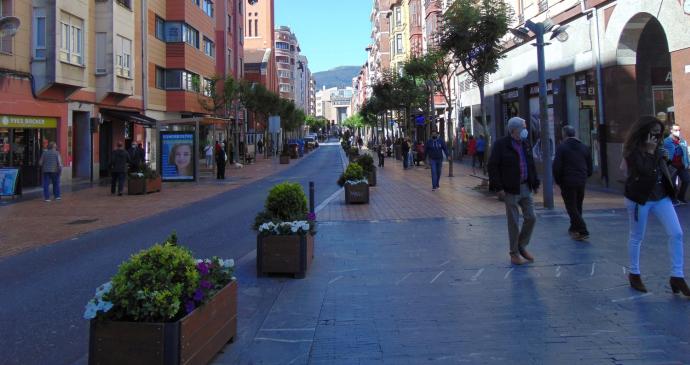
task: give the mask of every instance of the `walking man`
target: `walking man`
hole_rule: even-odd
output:
[[[676,182],[676,178],[680,179],[680,183],[677,196],[672,198],[674,205],[677,205],[678,203],[687,204],[685,196],[690,182],[690,173],[688,169],[690,165],[687,142],[681,136],[681,129],[679,125],[674,124],[671,129],[671,135],[664,139],[664,147],[670,160],[672,181]]]
[[[403,168],[407,170],[409,163],[408,155],[410,150],[410,146],[407,140],[408,139],[403,139],[401,146],[402,155],[403,159]]]
[[[125,176],[126,178],[127,165],[131,163],[129,155],[125,150],[123,142],[117,142],[117,148],[112,152],[110,164],[111,172],[111,194],[115,194],[116,188],[116,182],[117,184],[117,190],[118,196],[122,196],[122,192],[124,188]]]
[[[431,167],[432,183],[432,192],[441,187],[439,186],[444,154],[448,157],[448,151],[444,142],[439,138],[437,130],[432,133],[432,138],[425,144],[425,154],[429,161]]]
[[[575,129],[571,125],[567,125],[562,128],[563,142],[558,146],[553,163],[553,170],[554,180],[561,190],[561,194],[568,214],[570,218],[570,226],[568,231],[572,238],[579,241],[585,240],[590,236],[582,216],[582,208],[585,192],[586,181],[592,174],[592,161],[590,149],[577,138]]]
[[[61,200],[60,185],[60,175],[62,167],[62,163],[60,154],[56,149],[56,143],[51,141],[48,145],[48,149],[43,152],[40,158],[39,163],[42,169],[42,176],[44,201],[50,202],[49,187],[52,182],[54,200]]]
[[[509,237],[509,251],[511,263],[515,265],[525,264],[523,258],[530,262],[534,262],[534,258],[526,249],[530,240],[536,220],[532,193],[537,191],[540,183],[537,176],[530,144],[527,139],[528,133],[524,118],[514,117],[508,121],[508,131],[509,135],[497,140],[493,148],[488,165],[490,184],[490,189],[498,193],[505,203]],[[522,229],[519,228],[519,208],[522,209],[523,220]]]

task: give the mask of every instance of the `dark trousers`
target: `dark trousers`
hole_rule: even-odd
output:
[[[378,154],[378,166],[380,167],[384,167],[384,157],[385,159],[383,152],[379,151]]]
[[[408,153],[409,155],[409,150],[402,150],[402,154],[403,164],[404,169],[406,169],[410,166],[408,166],[409,162]]]
[[[226,164],[224,159],[220,160],[221,159],[217,160],[217,179],[225,179],[225,170]]]
[[[589,233],[587,229],[586,224],[583,219],[582,215],[584,195],[585,195],[585,186],[561,186],[561,194],[568,214],[570,218],[570,225],[569,232],[574,232],[588,235]]]
[[[677,177],[680,181],[677,199],[680,200],[685,200],[686,193],[688,189],[690,182],[690,173],[687,169],[681,168],[682,169],[677,169],[673,172],[672,176],[672,180],[676,180]]]
[[[475,153],[472,157],[472,167],[475,167],[475,162],[478,161],[479,163],[479,167],[483,167],[484,157],[484,152],[475,152]]]
[[[117,190],[118,194],[122,194],[124,188],[125,176],[126,178],[125,172],[112,172],[111,175],[111,194],[115,194],[116,190],[116,183],[117,185]]]

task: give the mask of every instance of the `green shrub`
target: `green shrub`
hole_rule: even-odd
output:
[[[197,288],[200,277],[196,267],[196,262],[189,250],[169,241],[163,244],[158,244],[133,256],[127,261],[121,264],[117,273],[112,280],[112,289],[104,298],[116,305],[107,314],[108,319],[143,322],[165,322],[174,321],[185,315],[185,309],[183,303],[184,298],[191,297]]]
[[[349,180],[361,180],[365,178],[364,171],[360,164],[356,163],[350,163],[347,168],[340,177],[337,182],[340,186],[344,186],[345,182]]]
[[[352,155],[359,155],[359,149],[357,147],[353,146],[351,148],[350,146],[349,153]]]
[[[371,172],[375,169],[374,162],[373,158],[369,155],[365,154],[363,155],[357,159],[357,164],[359,164],[363,169],[365,173],[365,174]]]
[[[264,223],[271,222],[278,223],[276,222],[305,220],[308,212],[306,196],[300,184],[296,183],[284,182],[274,186],[269,192],[265,204],[265,209],[256,216],[253,227],[256,231],[260,225]]]

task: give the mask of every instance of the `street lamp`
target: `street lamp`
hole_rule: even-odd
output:
[[[551,44],[543,40],[546,33],[552,32],[550,40],[556,38],[562,41],[568,40],[566,30],[568,26],[561,26],[554,24],[551,19],[547,19],[537,24],[530,20],[525,23],[525,27],[510,30],[515,37],[520,40],[527,41],[531,39],[529,33],[530,31],[535,34],[538,59],[539,96],[541,131],[541,145],[544,174],[543,181],[543,189],[544,207],[548,209],[554,209],[552,159],[553,153],[551,143],[553,132],[552,124],[548,122],[547,106],[547,88],[545,70],[545,65],[544,46]]]

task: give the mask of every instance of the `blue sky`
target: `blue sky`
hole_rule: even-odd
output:
[[[275,26],[288,25],[296,35],[300,44],[302,54],[308,58],[310,68],[312,72],[324,71],[339,66],[360,66],[366,62],[367,55],[365,49],[370,41],[371,26],[369,18],[372,7],[372,0],[275,0]]]

